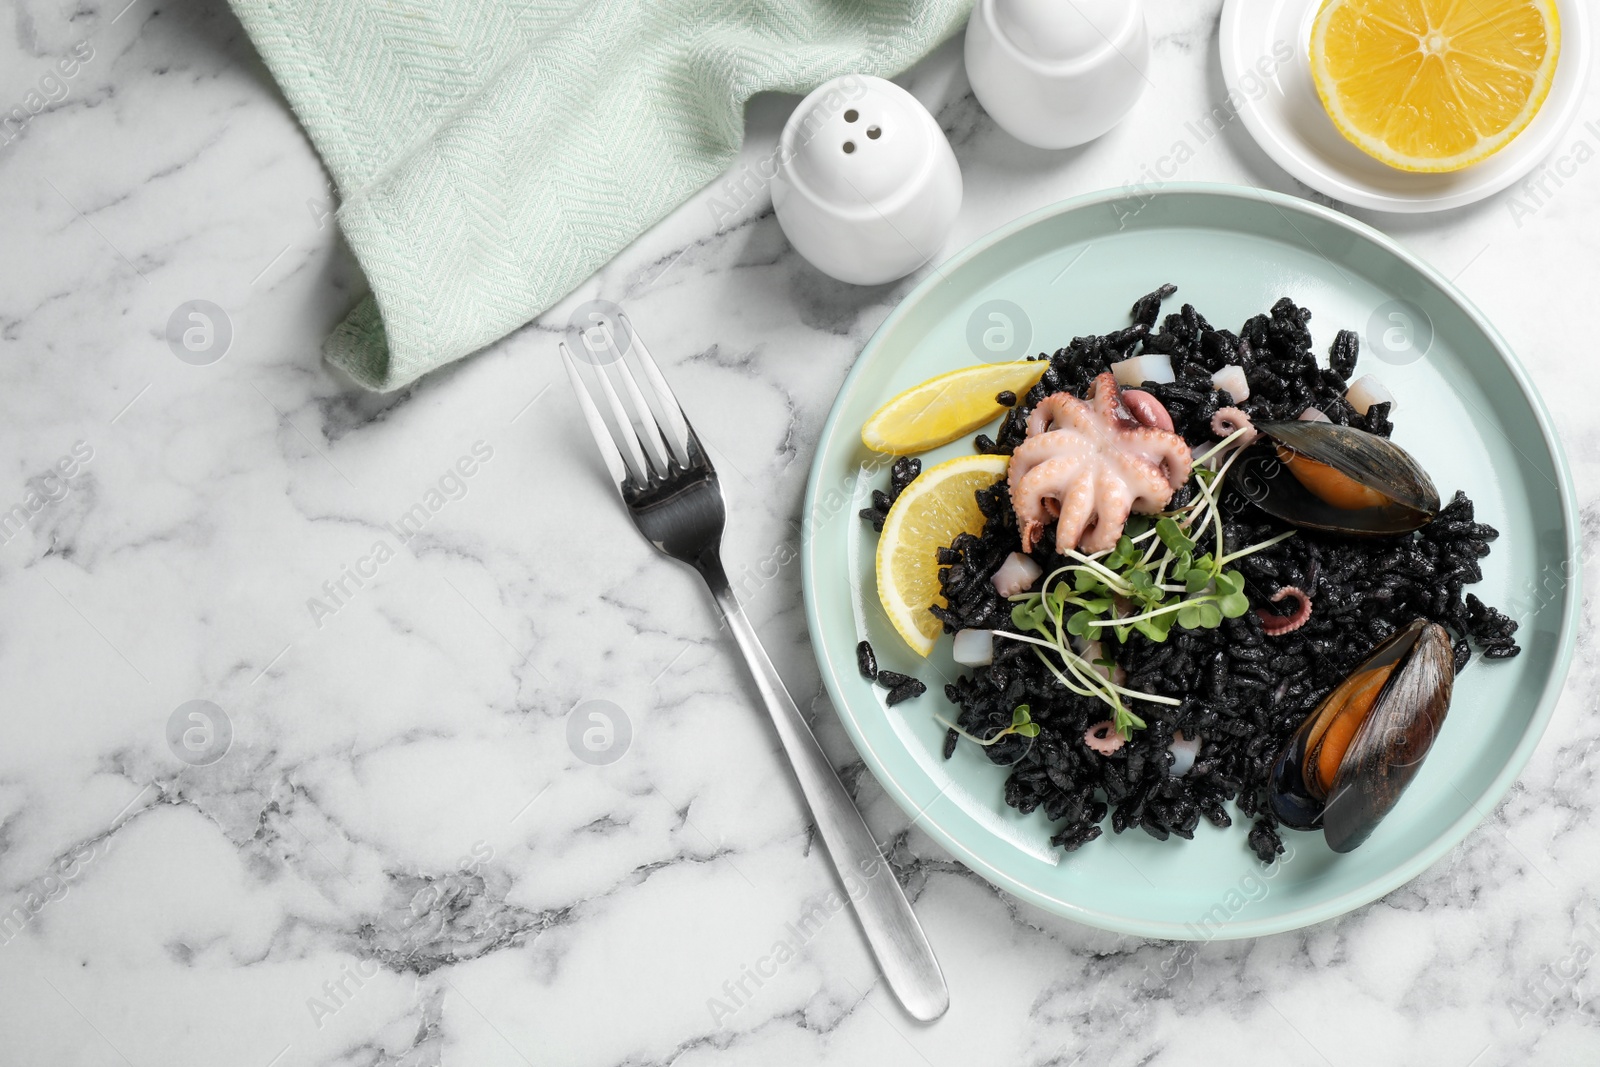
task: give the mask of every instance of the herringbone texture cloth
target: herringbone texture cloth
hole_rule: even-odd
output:
[[[324,355],[370,389],[391,390],[500,338],[550,307],[637,236],[729,167],[742,136],[744,103],[759,90],[801,93],[841,73],[895,74],[960,28],[971,0],[372,0],[230,0],[340,187],[340,223],[373,289],[328,339]]]

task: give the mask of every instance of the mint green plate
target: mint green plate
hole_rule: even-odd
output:
[[[1579,590],[1570,562],[1577,558],[1575,509],[1570,474],[1542,403],[1515,356],[1487,321],[1442,276],[1378,232],[1332,210],[1290,197],[1232,186],[1173,185],[1151,194],[1094,193],[1036,212],[977,242],[936,270],[883,322],[845,383],[827,422],[807,487],[803,582],[810,633],[827,688],[861,755],[883,787],[917,823],[973,870],[1024,900],[1094,926],[1141,936],[1178,939],[1235,938],[1289,930],[1340,915],[1399,887],[1443,855],[1491,811],[1528,759],[1550,718],[1572,655]],[[926,661],[905,647],[878,604],[874,574],[876,535],[855,514],[888,476],[859,441],[859,427],[883,400],[935,374],[1000,354],[1031,332],[1020,355],[1060,348],[1073,336],[1125,327],[1132,301],[1167,281],[1179,286],[1166,311],[1192,302],[1212,323],[1234,329],[1285,294],[1314,312],[1311,326],[1320,355],[1340,327],[1364,334],[1357,374],[1377,372],[1397,398],[1395,438],[1418,457],[1447,499],[1459,487],[1475,499],[1479,518],[1502,531],[1474,592],[1520,620],[1522,655],[1505,662],[1473,660],[1459,680],[1447,725],[1404,799],[1361,848],[1343,857],[1328,850],[1319,834],[1284,831],[1289,854],[1264,869],[1245,845],[1250,821],[1239,814],[1226,830],[1202,822],[1194,840],[1158,842],[1139,831],[1105,835],[1068,856],[1051,847],[1052,825],[1041,812],[1023,817],[1002,802],[1004,771],[964,742],[950,761],[940,758],[945,731],[933,716],[954,717],[941,686],[957,674],[945,638]],[[869,639],[882,666],[918,676],[930,687],[925,697],[893,707],[856,672],[854,648]],[[1420,359],[1375,359],[1372,338],[1407,325],[1395,312],[1432,319],[1432,345]],[[972,450],[970,436],[923,457],[926,466]],[[979,306],[1009,300],[1016,309]]]

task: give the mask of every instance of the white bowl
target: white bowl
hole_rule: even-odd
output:
[[[779,142],[779,167],[773,182],[773,203],[780,225],[796,249],[818,269],[840,280],[857,284],[877,284],[900,278],[927,263],[939,250],[951,231],[964,192],[959,167],[947,139],[929,112],[905,90],[885,79],[851,74],[823,84],[804,99],[787,121]]]
[[[1230,95],[1223,111],[1234,109],[1260,147],[1293,177],[1337,201],[1353,207],[1400,213],[1420,213],[1464,206],[1507,188],[1527,176],[1560,145],[1581,103],[1591,61],[1587,4],[1593,0],[1555,0],[1561,23],[1561,51],[1549,95],[1527,128],[1504,148],[1478,164],[1450,173],[1413,173],[1392,168],[1367,155],[1340,134],[1320,102],[1309,70],[1309,39],[1320,0],[1225,0],[1218,34],[1222,71]],[[1551,169],[1557,173],[1544,186],[1559,186],[1577,165],[1569,156],[1558,156]],[[1526,200],[1529,212],[1541,205],[1553,188]]]
[[[1107,132],[1127,114],[1148,83],[1149,45],[1142,0],[979,0],[969,21],[965,41],[965,62],[969,80],[980,103],[1002,128],[1021,141],[1038,147],[1057,149],[1082,144]]]

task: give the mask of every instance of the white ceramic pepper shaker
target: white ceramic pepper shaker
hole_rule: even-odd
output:
[[[980,103],[1002,128],[1020,141],[1042,148],[1064,148],[1082,144],[1107,132],[1125,116],[1144,90],[1149,59],[1149,43],[1142,0],[979,0],[969,22],[965,42],[965,62],[970,83]]]
[[[824,84],[807,96],[787,121],[779,143],[779,166],[773,181],[773,204],[779,223],[794,247],[818,269],[837,279],[856,284],[878,284],[905,276],[929,261],[948,238],[962,199],[962,178],[952,149],[933,117],[910,93],[886,79],[850,74]]]

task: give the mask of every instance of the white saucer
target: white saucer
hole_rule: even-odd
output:
[[[1442,174],[1411,173],[1393,169],[1363,153],[1337,131],[1320,103],[1309,70],[1310,29],[1322,0],[1225,0],[1220,23],[1220,58],[1225,81],[1247,129],[1265,152],[1294,177],[1337,201],[1355,207],[1402,213],[1438,211],[1472,203],[1516,183],[1561,145],[1581,101],[1591,59],[1586,0],[1555,0],[1561,22],[1561,52],[1550,94],[1529,126],[1504,149],[1482,162],[1458,172]]]

